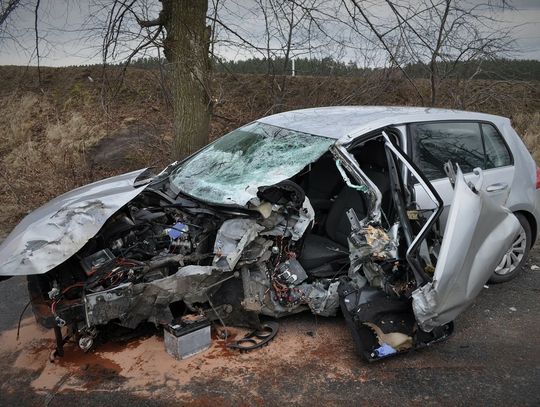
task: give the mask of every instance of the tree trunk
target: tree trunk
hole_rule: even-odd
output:
[[[438,78],[437,65],[435,58],[431,58],[433,59],[430,62],[430,96],[430,106],[434,107],[436,105],[437,99]]]
[[[206,25],[206,15],[208,7],[208,0],[162,0],[163,9],[160,18],[167,32],[167,36],[164,42],[164,53],[171,67],[170,71],[172,90],[174,138],[171,154],[173,159],[180,159],[193,153],[207,144],[211,111],[210,90],[210,71],[211,67],[209,55],[210,30]]]

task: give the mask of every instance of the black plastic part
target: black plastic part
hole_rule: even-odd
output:
[[[179,323],[173,323],[166,326],[165,329],[169,332],[176,337],[180,337],[196,331],[203,328],[210,326],[211,322],[207,319],[203,317],[204,318],[191,322],[180,321]]]
[[[277,334],[279,328],[279,324],[274,321],[268,321],[263,323],[260,328],[253,331],[244,336],[244,338],[238,340],[228,344],[227,347],[238,350],[242,352],[246,352],[261,348],[270,342]]]
[[[444,341],[450,337],[454,330],[454,325],[453,321],[452,321],[444,325],[436,328],[430,332],[426,332],[420,329],[417,330],[415,337],[415,347],[420,348],[432,345],[432,344]]]
[[[453,323],[451,322],[428,333],[418,328],[411,306],[411,300],[389,297],[381,291],[372,287],[357,289],[348,281],[342,280],[338,290],[341,309],[347,325],[351,331],[355,348],[362,358],[370,362],[398,355],[413,349],[421,348],[447,339],[453,331]],[[375,333],[365,324],[367,322],[377,325],[384,333],[399,332],[412,337],[413,343],[412,348],[380,357],[375,351],[380,345]]]
[[[395,332],[400,332],[412,337],[415,329],[415,320],[409,300],[404,300],[390,297],[378,289],[369,287],[357,290],[349,283],[343,280],[338,289],[338,293],[340,297],[340,305],[348,326],[351,330],[356,350],[364,359],[371,362],[382,358],[375,355],[374,350],[380,346],[375,333],[364,323],[369,322],[378,326],[384,333]]]
[[[260,322],[258,314],[252,311],[246,311],[241,304],[244,299],[244,294],[242,282],[240,279],[230,279],[221,284],[215,293],[210,296],[214,308],[224,305],[231,305],[231,312],[220,312],[219,316],[223,322],[227,325],[247,327],[254,329],[260,327]]]
[[[300,208],[305,200],[305,192],[299,185],[292,181],[288,180],[284,180],[274,185],[268,186],[263,186],[259,187],[257,195],[261,200],[264,200],[274,204],[280,204],[284,205],[289,204],[296,208]]]
[[[349,262],[348,258],[340,259],[306,271],[309,276],[316,278],[333,278],[342,275],[346,274],[348,270],[347,266]]]
[[[331,263],[337,262],[343,264],[347,264],[349,260],[348,248],[337,243],[323,236],[312,234],[305,235],[305,238],[300,257],[298,259],[301,264],[308,273],[309,274],[317,277],[321,277],[316,270],[320,268],[323,273],[326,267],[330,264],[332,271],[331,275],[335,274],[335,267],[332,267]]]

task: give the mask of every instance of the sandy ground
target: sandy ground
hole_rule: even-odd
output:
[[[165,352],[162,338],[158,334],[120,343],[106,343],[86,355],[73,345],[66,346],[66,356],[52,363],[48,360],[54,345],[52,331],[41,330],[28,312],[23,320],[19,340],[16,339],[16,322],[27,298],[24,279],[12,279],[0,284],[0,405],[42,405],[59,406],[75,402],[80,406],[110,404],[137,406],[142,405],[276,405],[286,403],[292,405],[349,405],[353,404],[392,405],[410,404],[417,405],[540,405],[540,327],[537,322],[540,311],[540,270],[531,270],[532,265],[540,265],[540,252],[537,248],[523,273],[511,283],[490,286],[482,292],[473,306],[456,321],[456,332],[447,342],[374,364],[367,364],[355,354],[349,333],[342,318],[316,318],[310,313],[281,320],[279,335],[265,348],[249,353],[239,353],[226,348],[224,341],[215,339],[210,349],[186,360],[176,361]],[[242,335],[241,330],[232,330],[233,335]]]

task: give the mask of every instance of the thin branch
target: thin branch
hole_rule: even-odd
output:
[[[142,20],[137,17],[136,16],[137,22],[142,28],[149,28],[158,26],[162,26],[163,24],[161,17],[159,17],[153,20]]]
[[[384,49],[386,50],[389,56],[392,61],[398,68],[413,87],[418,95],[423,105],[424,99],[420,91],[412,79],[401,65],[387,43],[382,36],[378,29],[374,25],[363,9],[358,3],[357,0],[352,0],[353,4],[361,15],[370,28],[372,32],[376,35]]]
[[[20,0],[8,0],[8,2],[5,8],[5,9],[0,12],[0,27],[4,23],[12,12],[19,6]]]

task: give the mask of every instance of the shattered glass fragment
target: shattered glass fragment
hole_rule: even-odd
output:
[[[291,177],[323,155],[335,140],[255,122],[232,132],[218,140],[186,161],[171,173],[170,179],[173,187],[203,201],[218,204],[227,204],[244,205],[257,195],[259,187],[278,183]]]

